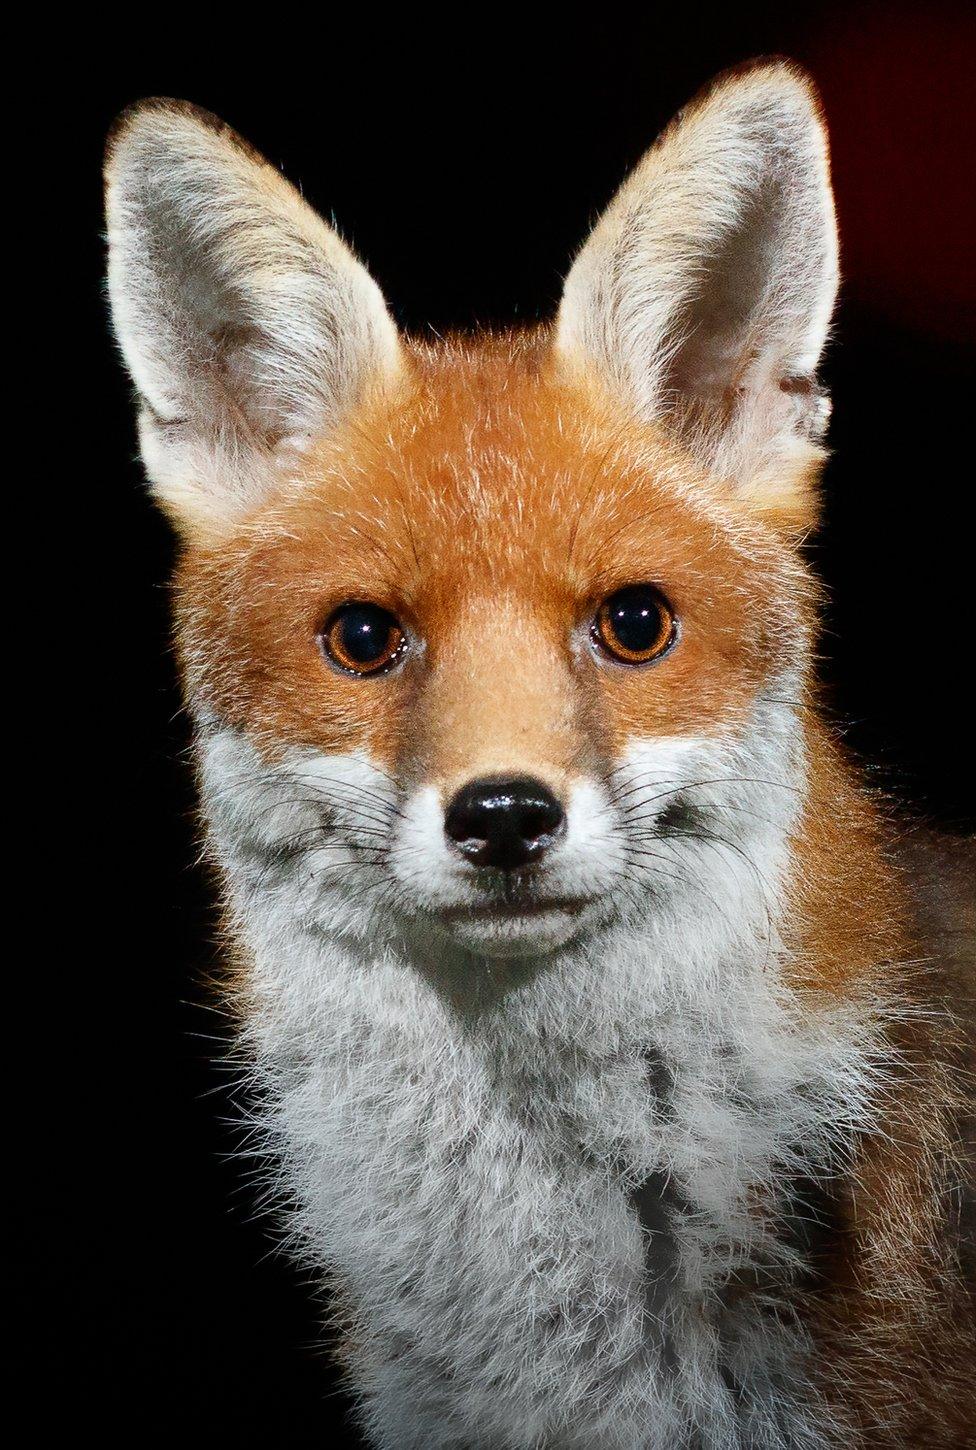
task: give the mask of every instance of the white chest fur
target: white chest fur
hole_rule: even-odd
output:
[[[824,1418],[804,1386],[802,1333],[788,1311],[788,1289],[795,1251],[775,1233],[763,1206],[778,1199],[789,1176],[827,1174],[867,1111],[865,1031],[855,1020],[804,1016],[781,984],[774,913],[757,872],[715,877],[707,910],[699,893],[678,891],[648,920],[625,920],[538,963],[479,962],[415,934],[408,942],[374,923],[368,940],[351,929],[347,896],[324,915],[318,895],[310,908],[307,854],[276,854],[222,806],[205,762],[213,827],[241,932],[254,958],[249,1050],[255,1063],[260,1123],[279,1162],[299,1253],[335,1271],[354,1313],[356,1385],[373,1442],[382,1447],[626,1450],[642,1447],[819,1446],[828,1442]],[[262,830],[274,838],[274,820],[265,812]]]

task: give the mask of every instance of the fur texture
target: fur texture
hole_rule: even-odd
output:
[[[186,694],[197,724],[200,787],[209,845],[221,871],[256,1126],[269,1148],[294,1250],[328,1274],[342,1310],[346,1365],[369,1441],[384,1450],[639,1450],[964,1444],[970,1422],[971,1322],[958,1266],[956,1044],[886,820],[845,764],[820,717],[812,677],[817,591],[793,539],[817,511],[813,479],[824,412],[814,378],[836,288],[836,244],[823,129],[808,81],[777,63],[724,79],[682,117],[635,172],[575,262],[554,329],[427,348],[398,338],[368,275],[286,184],[215,122],[175,103],[149,103],[122,121],[109,153],[110,285],[119,340],[142,399],[147,470],[184,540],[175,603]],[[444,810],[459,786],[500,772],[532,775],[565,805],[565,828],[540,865],[516,874],[474,869],[445,836]],[[638,581],[660,588],[678,620],[673,649],[641,669],[607,658],[590,629],[601,600]],[[358,679],[330,665],[320,643],[323,624],[346,600],[370,600],[398,616],[407,648],[389,673]]]

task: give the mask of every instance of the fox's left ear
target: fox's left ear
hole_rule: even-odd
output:
[[[802,72],[785,62],[770,62],[723,77],[678,117],[625,183],[586,241],[567,278],[556,330],[556,351],[567,366],[594,374],[640,418],[673,426],[706,468],[733,482],[744,499],[787,527],[803,527],[815,514],[814,480],[823,456],[820,446],[830,409],[815,377],[838,287],[838,253],[826,134],[814,88]]]
[[[401,344],[378,287],[345,244],[273,167],[219,119],[182,101],[149,100],[123,114],[110,137],[106,161],[106,203],[109,245],[109,291],[116,334],[138,394],[141,451],[155,495],[183,534],[212,536],[257,505],[310,441],[338,425],[365,401],[394,387],[401,371]]]

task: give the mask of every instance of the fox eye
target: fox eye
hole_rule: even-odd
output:
[[[343,671],[360,676],[376,674],[390,667],[402,653],[406,644],[406,637],[396,617],[384,608],[372,603],[355,601],[343,604],[331,615],[320,635],[321,642],[328,657]]]
[[[592,628],[593,638],[605,653],[622,662],[635,665],[647,663],[660,657],[668,651],[676,639],[677,623],[670,606],[661,593],[652,585],[643,584],[626,587],[609,596],[599,607]]]

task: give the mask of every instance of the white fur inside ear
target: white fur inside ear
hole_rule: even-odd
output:
[[[677,119],[625,183],[595,228],[568,275],[557,326],[556,349],[570,366],[594,373],[644,420],[670,419],[706,466],[747,485],[796,451],[798,441],[819,437],[826,421],[827,405],[816,387],[815,371],[827,333],[837,285],[837,243],[826,138],[811,85],[787,64],[771,64],[723,80]]]
[[[179,102],[148,102],[123,119],[109,148],[106,170],[110,294],[115,331],[141,401],[140,438],[147,470],[163,503],[185,524],[237,513],[255,503],[280,470],[281,460],[339,421],[371,389],[389,382],[399,369],[400,343],[377,286],[345,245],[274,169],[217,120]]]

